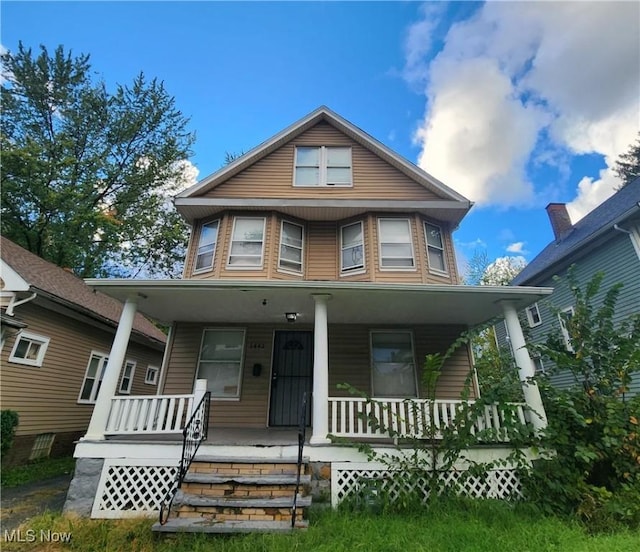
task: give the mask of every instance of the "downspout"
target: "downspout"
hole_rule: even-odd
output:
[[[15,302],[12,300],[4,313],[9,316],[14,316],[14,311],[15,307],[22,305],[33,300],[37,297],[37,293],[33,291],[32,295],[24,299]]]
[[[617,224],[614,224],[613,227],[614,230],[630,235],[632,234],[632,232],[626,229],[621,227]]]

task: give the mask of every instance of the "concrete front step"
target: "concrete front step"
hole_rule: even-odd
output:
[[[292,464],[297,465],[297,457],[278,457],[274,458],[254,457],[213,456],[209,455],[197,454],[192,461],[197,462],[222,463],[242,463],[246,464],[257,463]],[[309,457],[303,457],[302,463],[306,465],[310,461]]]
[[[276,485],[295,485],[297,480],[296,474],[279,474],[257,475],[220,475],[202,472],[196,473],[188,472],[183,481],[187,483],[216,485],[221,484],[256,485],[265,485],[269,486]],[[301,474],[300,481],[301,486],[311,482],[311,476]]]
[[[158,532],[176,533],[183,532],[212,533],[250,533],[254,532],[267,533],[284,533],[292,531],[291,521],[219,521],[200,518],[175,518],[168,520],[164,526],[157,522],[153,525],[152,530]],[[305,529],[309,526],[307,520],[298,520],[295,525],[294,529]]]
[[[220,497],[212,497],[185,493],[179,490],[174,499],[173,504],[177,510],[182,506],[188,506],[196,508],[230,508],[247,509],[293,508],[293,497],[254,498]],[[312,501],[312,497],[298,495],[296,503],[297,507],[302,508],[309,507]]]

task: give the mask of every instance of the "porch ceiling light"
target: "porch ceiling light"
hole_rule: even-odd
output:
[[[289,323],[295,323],[297,319],[298,313],[294,312],[286,312],[285,315],[286,321]]]

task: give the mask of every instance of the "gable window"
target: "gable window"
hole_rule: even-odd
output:
[[[200,235],[197,252],[194,272],[199,272],[209,270],[213,268],[214,254],[217,240],[219,221],[215,221],[202,225]]]
[[[382,269],[413,269],[415,264],[411,234],[410,223],[408,219],[379,219],[380,265]]]
[[[17,336],[11,353],[8,360],[14,363],[38,367],[42,365],[50,339],[30,332],[21,331]]]
[[[295,148],[294,186],[352,186],[352,163],[350,147],[335,147],[323,146],[313,147],[301,146]]]
[[[568,324],[574,314],[574,307],[569,307],[562,310],[558,315],[559,320],[562,334],[565,345],[568,352],[574,352],[574,350],[571,342],[571,338],[569,333]]]
[[[263,262],[264,239],[265,227],[265,217],[250,218],[238,217],[234,219],[231,245],[228,262],[228,267],[237,269],[262,267]]]
[[[207,389],[211,392],[212,398],[239,398],[245,335],[245,331],[241,329],[206,329],[203,333],[198,365],[198,379],[207,379]]]
[[[373,396],[382,397],[417,397],[417,392],[412,334],[408,331],[372,331],[371,338],[372,384]]]
[[[130,394],[131,389],[136,365],[136,361],[127,360],[124,367],[121,381],[120,385],[119,392],[123,394]]]
[[[280,245],[279,268],[291,271],[298,273],[302,273],[303,269],[303,254],[304,228],[300,225],[284,221],[282,221],[280,239]]]
[[[341,227],[341,272],[345,273],[364,269],[364,253],[363,230],[363,223],[360,221],[355,223],[347,225]]]
[[[156,366],[149,365],[146,372],[145,377],[145,384],[155,385],[157,382],[159,370]]]
[[[442,233],[440,226],[425,222],[424,226],[425,230],[428,264],[431,270],[442,273],[446,273],[447,269],[445,259],[445,254]]]
[[[95,403],[106,368],[108,360],[108,356],[94,351],[91,355],[86,371],[78,401],[80,403]]]
[[[542,323],[538,305],[535,303],[526,308],[526,313],[529,326],[533,328],[534,327],[538,326]]]

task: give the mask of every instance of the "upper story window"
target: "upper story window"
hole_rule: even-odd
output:
[[[159,369],[157,366],[149,365],[146,372],[145,377],[145,384],[156,385],[158,379]]]
[[[380,265],[382,269],[415,269],[415,261],[411,234],[410,221],[407,219],[379,219]]]
[[[347,225],[341,227],[341,272],[345,273],[364,269],[364,252],[363,229],[363,223],[360,221],[355,223]]]
[[[42,366],[44,358],[49,342],[49,338],[28,332],[22,331],[17,335],[9,360],[10,362],[32,366]]]
[[[569,331],[568,324],[574,315],[574,308],[571,306],[562,310],[558,315],[559,320],[562,334],[563,338],[567,351],[574,352],[574,349],[572,344],[571,337]]]
[[[215,221],[202,225],[199,239],[194,272],[197,272],[209,270],[213,267],[214,255],[217,240],[219,221]]]
[[[300,225],[282,220],[280,239],[280,245],[279,268],[298,273],[302,273],[303,269],[303,256],[304,228]]]
[[[123,394],[130,394],[133,382],[133,379],[136,365],[136,361],[126,360],[125,364],[120,385],[119,392]]]
[[[300,146],[295,148],[295,163],[294,186],[352,186],[352,159],[350,147],[336,147],[322,146],[314,147]]]
[[[529,326],[533,328],[541,324],[542,323],[541,316],[539,310],[538,304],[534,303],[526,308],[526,313]]]
[[[445,258],[444,244],[441,227],[437,226],[437,225],[425,222],[424,226],[425,230],[428,263],[430,270],[443,273],[447,273],[447,268]]]
[[[250,269],[262,266],[264,249],[265,217],[248,218],[242,217],[236,217],[234,221],[231,244],[228,262],[228,267],[234,269]]]

